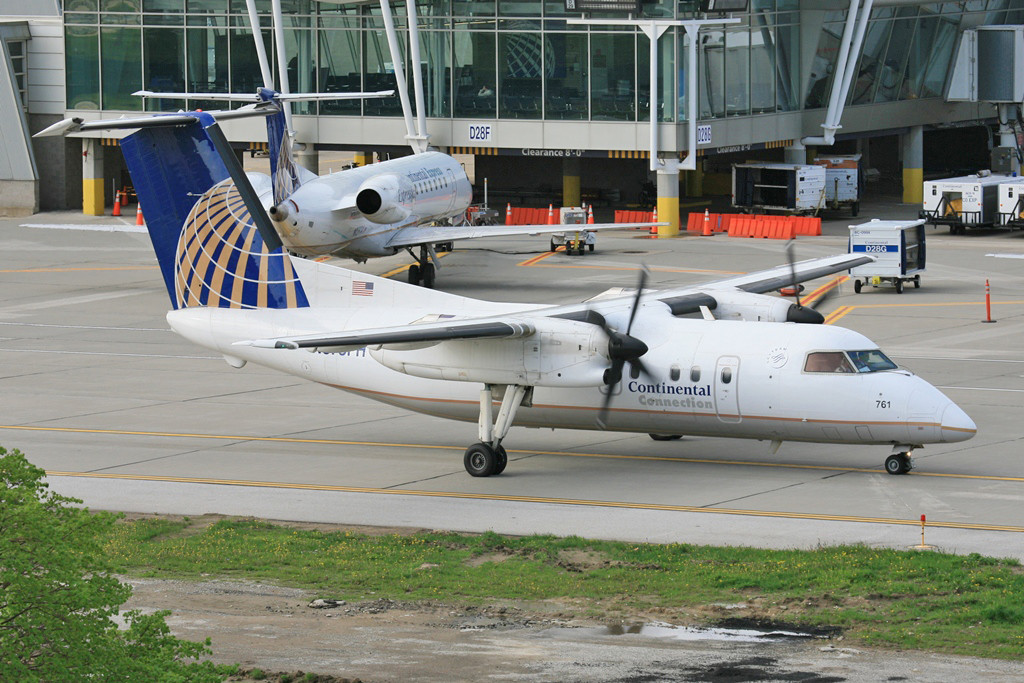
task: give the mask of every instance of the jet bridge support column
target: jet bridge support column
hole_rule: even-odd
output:
[[[296,145],[295,156],[296,163],[301,166],[314,173],[319,175],[319,154],[312,143],[305,143],[300,145]]]
[[[562,170],[563,174],[563,193],[562,206],[581,206],[581,161],[579,157],[563,158]]]
[[[903,183],[903,194],[902,199],[904,203],[919,204],[923,202],[923,126],[912,126],[907,133],[901,135],[901,140],[903,163],[902,179]]]
[[[373,151],[357,151],[354,155],[354,164],[357,166],[365,166],[373,163]]]
[[[658,227],[658,238],[678,236],[680,228],[679,207],[679,169],[669,164],[668,169],[658,169],[656,173],[657,179],[657,198],[658,221],[669,223]]]
[[[104,173],[103,175],[104,159],[103,148],[100,143],[100,139],[92,138],[82,138],[82,158],[83,164],[82,171],[83,214],[97,216],[105,214],[105,208]]]

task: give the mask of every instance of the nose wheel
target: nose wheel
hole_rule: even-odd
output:
[[[891,475],[899,475],[908,473],[913,467],[912,460],[909,452],[901,452],[890,455],[885,462],[885,468],[887,473]]]

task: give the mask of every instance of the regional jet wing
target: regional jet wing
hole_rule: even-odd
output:
[[[647,228],[665,223],[604,223],[602,224],[582,224],[499,226],[407,226],[398,230],[387,245],[391,247],[408,247],[477,238],[522,235],[534,235],[565,232],[592,231],[612,229]]]

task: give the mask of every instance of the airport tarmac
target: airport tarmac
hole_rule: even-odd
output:
[[[81,498],[92,508],[161,513],[251,515],[273,519],[530,534],[545,533],[643,541],[802,547],[851,543],[907,549],[921,543],[920,515],[928,515],[924,542],[945,551],[1024,558],[1024,461],[1021,457],[1024,353],[1018,345],[1024,331],[1024,232],[978,231],[961,236],[929,227],[926,269],[920,289],[867,288],[857,295],[849,282],[823,308],[833,322],[864,333],[899,363],[938,386],[976,421],[979,434],[969,441],[917,450],[912,474],[888,476],[882,467],[888,448],[787,443],[774,455],[765,442],[700,437],[658,443],[643,435],[513,428],[505,443],[511,460],[505,475],[474,479],[462,469],[463,449],[476,440],[476,426],[413,414],[250,365],[240,370],[169,332],[163,316],[170,305],[147,237],[128,220],[60,212],[0,222],[0,446],[18,449],[49,472],[52,489]],[[548,237],[467,241],[442,259],[438,288],[458,294],[511,301],[574,302],[613,287],[634,285],[640,263],[651,267],[650,288],[702,281],[777,265],[785,260],[782,241],[690,236],[664,240],[648,239],[639,231],[600,233],[596,252],[574,257],[548,252]],[[913,218],[917,206],[867,201],[857,219],[839,213],[826,216],[823,236],[797,239],[799,259],[846,252],[846,226],[877,218]],[[407,254],[355,266],[360,270],[402,278]],[[993,324],[985,324],[985,280],[991,281]]]

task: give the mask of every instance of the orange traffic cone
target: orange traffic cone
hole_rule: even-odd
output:
[[[117,217],[122,216],[121,196],[121,192],[116,190],[115,194],[115,198],[112,212],[112,216]]]
[[[591,225],[595,223],[594,214],[593,215],[592,205],[591,205],[589,206],[588,207],[588,214],[587,223]]]
[[[705,211],[703,225],[702,236],[712,236],[712,231],[710,219],[709,215],[709,211],[706,207]]]
[[[653,210],[652,218],[652,222],[658,222],[658,216],[657,207],[655,206]],[[658,235],[658,227],[653,225],[650,228],[649,233],[652,235]]]
[[[141,203],[137,203],[136,221],[136,225],[141,226],[145,225],[145,223],[141,207]]]
[[[547,225],[555,225],[557,224],[554,217],[553,208],[553,204],[549,204],[549,209]]]
[[[511,204],[508,202],[506,211],[505,224],[510,226],[512,223],[512,211]]]

